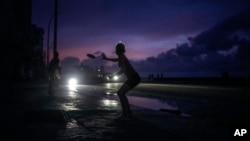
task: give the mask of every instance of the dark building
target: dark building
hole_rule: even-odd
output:
[[[37,56],[41,55],[39,62],[44,61],[43,60],[43,55],[42,42],[41,42],[43,34],[43,29],[37,27],[33,25],[31,21],[32,9],[32,5],[31,0],[2,0],[0,7],[1,12],[0,13],[1,20],[0,21],[0,37],[1,53],[0,55],[1,71],[0,73],[1,79],[15,80],[19,80],[31,78],[31,72],[33,77],[35,67],[43,67],[40,63],[37,64]]]

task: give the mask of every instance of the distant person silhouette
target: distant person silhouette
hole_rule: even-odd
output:
[[[120,66],[120,71],[117,72],[112,75],[112,76],[124,73],[127,78],[127,80],[121,87],[118,91],[117,93],[119,97],[121,104],[123,113],[121,116],[121,118],[126,119],[130,118],[132,115],[132,114],[128,100],[126,96],[126,93],[130,90],[132,89],[140,83],[141,79],[139,75],[130,63],[124,53],[125,53],[125,46],[123,43],[119,42],[116,46],[116,53],[118,56],[118,58],[107,58],[105,54],[103,52],[102,55],[103,59],[114,62],[118,62],[119,68]]]
[[[59,65],[60,61],[58,52],[55,52],[54,55],[53,59],[50,61],[48,69],[49,77],[49,90],[48,94],[51,95],[55,95],[55,88],[57,84],[57,80],[59,76],[60,72],[61,74],[61,69]]]

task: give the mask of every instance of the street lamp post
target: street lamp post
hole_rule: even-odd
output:
[[[49,46],[50,40],[50,26],[52,21],[54,17],[55,16],[51,16],[48,26],[47,40],[47,67],[49,65],[50,53],[50,44]]]
[[[53,54],[53,58],[55,54],[56,51],[57,53],[57,23],[58,9],[58,0],[53,1],[55,2],[54,5],[55,6],[54,11],[54,43]]]
[[[50,26],[53,19],[54,19],[54,39],[53,46],[54,44],[53,49],[53,58],[56,51],[57,53],[57,21],[58,11],[57,13],[58,9],[58,0],[55,0],[54,3],[54,7],[55,5],[54,10],[54,14],[50,19],[48,26],[48,30],[47,41],[47,66],[49,65],[50,55],[50,47],[49,43],[50,37]]]

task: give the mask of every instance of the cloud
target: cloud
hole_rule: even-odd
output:
[[[86,59],[79,50],[81,50],[85,53],[96,53],[99,51],[112,52],[114,49],[114,44],[119,40],[123,40],[131,49],[127,51],[128,58],[139,60],[141,61],[131,61],[141,71],[177,71],[184,71],[215,69],[219,70],[223,66],[225,68],[234,69],[238,68],[238,70],[249,67],[243,62],[246,62],[249,50],[242,40],[242,36],[249,36],[249,20],[248,16],[240,15],[223,20],[223,19],[250,7],[249,0],[221,0],[217,1],[209,0],[205,1],[189,0],[180,0],[176,1],[164,0],[135,0],[127,1],[111,0],[107,1],[93,0],[75,0],[73,1],[63,0],[59,2],[59,16],[58,37],[60,53],[61,58],[74,55],[81,59]],[[53,8],[53,2],[48,0],[42,1],[35,0],[33,4],[33,22],[47,30],[50,17],[49,11]],[[108,65],[104,61],[92,60],[87,59],[85,63],[91,65],[98,64],[95,66],[104,65]],[[238,47],[235,54],[230,54],[224,55],[219,52],[226,52],[236,46]],[[192,40],[186,41],[185,39],[191,36],[195,36]],[[46,7],[50,10],[43,10],[42,7]],[[241,31],[246,35],[238,35]],[[44,6],[47,2],[48,6]],[[45,36],[45,44],[47,38]]]
[[[132,62],[139,72],[169,72],[173,71],[182,72],[196,72],[203,71],[218,72],[218,76],[221,71],[242,72],[247,72],[243,75],[250,75],[250,66],[249,64],[250,60],[249,56],[250,52],[250,31],[250,23],[249,12],[244,12],[225,20],[221,23],[208,30],[203,32],[195,37],[189,39],[189,42],[179,45],[175,48],[165,52],[160,53],[157,57],[149,57],[142,61],[136,62]],[[236,34],[240,32],[242,34]]]

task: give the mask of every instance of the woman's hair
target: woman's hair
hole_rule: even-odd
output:
[[[116,52],[117,54],[121,54],[125,53],[126,49],[125,51],[125,45],[123,43],[119,42],[116,46]]]

